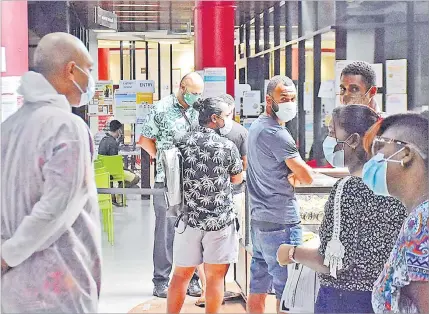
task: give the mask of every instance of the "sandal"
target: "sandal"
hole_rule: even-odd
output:
[[[200,298],[196,301],[195,306],[202,308],[205,308],[205,298]],[[225,300],[223,300],[222,305],[225,305]]]
[[[202,308],[206,307],[205,306],[205,298],[203,297],[201,297],[196,301],[195,306]]]

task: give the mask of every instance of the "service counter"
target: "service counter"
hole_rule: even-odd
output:
[[[315,169],[316,173],[313,183],[310,185],[300,186],[295,188],[296,195],[300,208],[301,223],[303,227],[304,232],[309,231],[317,234],[324,215],[324,207],[333,186],[338,180],[348,174],[347,169]],[[241,219],[241,225],[244,226],[241,236],[238,262],[235,266],[234,271],[235,282],[240,288],[242,296],[246,300],[249,289],[250,277],[250,266],[252,254],[252,246],[250,236],[250,212],[247,190],[246,191],[245,204],[242,208]]]

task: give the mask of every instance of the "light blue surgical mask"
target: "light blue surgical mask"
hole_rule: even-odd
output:
[[[340,150],[335,151],[335,147],[339,144],[347,144],[347,140],[353,135],[351,135],[344,141],[338,141],[335,137],[327,136],[324,141],[323,144],[323,150],[325,157],[325,158],[332,166],[337,168],[341,168],[345,167],[345,158],[344,147]]]
[[[375,194],[385,196],[390,196],[388,189],[387,180],[387,170],[388,162],[398,163],[402,164],[404,161],[390,159],[395,156],[405,148],[401,148],[401,149],[387,158],[384,157],[385,154],[379,153],[372,157],[369,161],[365,163],[363,169],[362,178],[364,182]]]
[[[93,98],[95,94],[95,83],[91,75],[90,75],[85,71],[78,66],[76,65],[74,66],[78,69],[88,77],[88,85],[86,91],[83,91],[83,90],[76,81],[72,81],[81,93],[80,103],[79,103],[78,107],[80,107],[88,104]]]

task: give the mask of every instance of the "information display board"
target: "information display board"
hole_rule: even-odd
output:
[[[261,108],[262,105],[260,101],[261,93],[259,90],[252,90],[254,91],[250,91],[244,92],[243,99],[243,115],[246,116],[257,116],[260,114]]]
[[[114,117],[122,123],[136,123],[136,93],[129,92],[131,93],[124,92],[118,89],[115,94]]]
[[[221,95],[226,94],[226,68],[204,68],[204,90],[203,97],[205,98],[212,97],[216,97]]]

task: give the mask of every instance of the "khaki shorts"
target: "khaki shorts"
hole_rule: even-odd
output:
[[[184,222],[180,221],[176,231],[174,242],[174,249],[173,256],[175,265],[181,267],[195,267],[203,263],[210,264],[227,264],[236,263],[238,259],[239,240],[235,222],[220,231],[205,231],[187,226],[183,233],[185,226]]]

